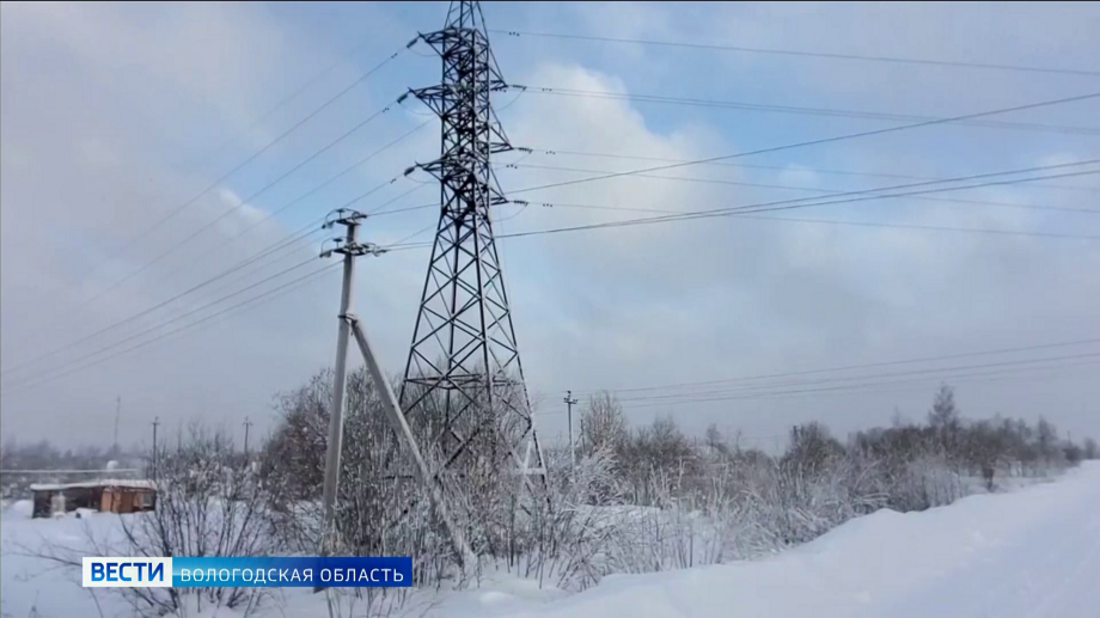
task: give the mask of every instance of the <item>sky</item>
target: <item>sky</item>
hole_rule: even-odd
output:
[[[333,208],[381,209],[359,232],[376,244],[432,240],[439,191],[424,172],[403,172],[438,155],[439,122],[406,91],[439,81],[441,60],[415,36],[442,27],[448,3],[4,3],[0,12],[0,434],[24,440],[47,438],[61,445],[111,444],[117,410],[120,443],[148,443],[155,418],[167,436],[191,419],[219,425],[241,437],[246,417],[261,436],[273,426],[272,398],[303,383],[334,359],[339,291],[336,269],[238,310],[213,314],[321,269],[319,220]],[[499,239],[524,372],[544,441],[563,439],[567,390],[582,400],[601,389],[615,390],[634,424],[670,415],[690,434],[713,424],[757,446],[777,445],[793,423],[821,420],[839,434],[901,418],[922,420],[940,383],[951,383],[964,416],[1046,417],[1072,436],[1100,436],[1100,209],[1098,176],[1085,174],[922,195],[812,206],[766,213]],[[834,137],[1100,92],[1100,5],[1082,3],[735,3],[585,3],[486,3],[483,14],[504,80],[527,87],[495,94],[499,119],[516,150],[493,160],[504,192],[530,205],[503,205],[493,215],[497,235],[726,207],[1100,159],[1099,98],[727,159],[530,191],[531,187]],[[354,304],[388,373],[402,373],[430,255],[414,248],[360,259]],[[1032,71],[851,59],[836,54],[1056,69]],[[992,178],[1001,180],[1100,170],[1094,163]],[[258,259],[196,290],[192,288],[274,247]],[[822,53],[833,56],[752,52],[743,48]]]

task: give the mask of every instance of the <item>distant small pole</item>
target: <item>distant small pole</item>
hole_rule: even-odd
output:
[[[569,437],[569,445],[571,457],[571,466],[575,469],[576,462],[573,425],[572,410],[574,404],[578,403],[578,400],[573,397],[570,389],[563,401],[567,404],[568,431]]]
[[[153,478],[157,478],[158,458],[157,431],[160,423],[158,415],[152,423],[153,434],[152,437],[152,448],[153,470]]]
[[[244,453],[247,462],[248,455],[248,451],[249,429],[252,423],[247,415],[242,425],[245,427],[244,440]]]
[[[119,432],[119,427],[121,408],[121,396],[119,395],[116,400],[116,416],[114,426],[113,446],[117,454],[119,446],[118,436]]]

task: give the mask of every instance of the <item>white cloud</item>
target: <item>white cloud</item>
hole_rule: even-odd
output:
[[[233,190],[226,188],[219,188],[218,193],[219,197],[230,207],[238,207],[243,201]]]
[[[81,153],[89,163],[96,167],[116,165],[118,161],[117,157],[109,146],[99,141],[93,140],[80,141],[79,148]]]

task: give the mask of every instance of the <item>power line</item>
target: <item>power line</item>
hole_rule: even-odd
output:
[[[433,230],[437,228],[437,224],[434,222],[427,226],[400,239],[394,242],[392,246],[399,247],[412,238]]]
[[[815,168],[797,168],[752,164],[740,162],[720,162],[705,163],[700,165],[771,170],[784,172],[805,171],[821,174],[891,178],[911,180],[944,180],[940,177],[863,171]],[[569,156],[603,158],[660,162],[665,163],[686,163],[691,160],[643,156],[614,153],[600,153],[584,151],[519,147],[515,149],[525,152],[525,156],[534,153],[550,156]],[[1028,185],[1033,188],[1041,188],[1094,193],[1100,192],[1098,188],[1043,184]],[[507,165],[518,165],[518,161]]]
[[[982,112],[973,113],[856,133],[824,138],[771,147],[745,152],[713,157],[622,172],[529,187],[509,192],[515,194],[614,178],[677,168],[797,148],[877,135],[1000,114],[1091,99],[1100,97],[1100,92],[1075,96]]]
[[[570,97],[676,105],[711,108],[848,118],[912,122],[934,120],[935,117],[916,115],[839,109],[817,108],[768,104],[760,104],[723,100],[716,100],[644,94],[622,93],[554,87],[527,86],[511,84],[510,88],[536,93]],[[1046,132],[1063,134],[1100,135],[1100,128],[996,121],[975,119],[968,121],[957,121],[953,125]]]
[[[371,216],[377,216],[397,214],[405,212],[430,208],[439,208],[439,203],[427,203],[429,204],[424,204],[413,206],[392,210],[387,210],[371,213]]]
[[[308,264],[316,263],[317,257],[310,257],[309,260],[304,261],[275,274],[264,278],[253,284],[234,291],[227,295],[190,310],[173,318],[106,346],[97,351],[86,354],[51,370],[53,371],[83,361],[92,356],[96,356],[151,332],[164,327],[169,324],[176,322],[201,311],[207,309],[264,284],[294,271]],[[112,324],[107,328],[96,332],[93,336],[131,322],[142,314],[138,316],[128,318]],[[74,345],[69,345],[60,350],[65,351]]]
[[[297,234],[267,249],[252,257],[242,261],[230,268],[201,282],[178,294],[100,329],[77,340],[53,349],[30,360],[15,366],[5,368],[3,373],[9,375],[31,366],[65,351],[136,320],[168,305],[254,263],[262,258],[292,246],[312,236],[322,230],[316,229],[304,235]]]
[[[179,242],[173,245],[152,260],[147,262],[137,270],[128,275],[118,282],[116,286],[143,272],[177,249],[186,244],[243,207],[289,176],[303,167],[328,150],[333,147],[370,122],[388,111],[390,107],[386,106],[317,151],[254,193],[194,232]]]
[[[388,111],[391,107],[387,106],[377,112],[282,175],[278,178],[244,200],[239,204],[156,258],[130,276],[135,275],[219,222],[260,195],[272,186],[276,184],[352,134],[369,122]],[[297,204],[364,164],[379,154],[404,140],[428,124],[424,123],[408,131],[357,161],[261,219],[240,232],[234,238],[239,236]],[[393,182],[389,180],[356,199],[361,199]]]
[[[83,307],[88,305],[116,289],[154,264],[237,210],[332,146],[339,142],[375,117],[386,111],[388,107],[374,115],[301,163],[261,189],[232,209],[164,252],[140,268],[121,279],[81,305]],[[207,256],[241,236],[285,211],[368,161],[389,148],[399,143],[429,123],[423,123],[377,149],[341,171],[294,199],[249,225],[244,229],[227,238],[220,244],[205,253]],[[349,204],[365,198],[395,181],[396,177],[378,185],[374,188],[352,200]],[[13,371],[18,368],[12,368],[4,371]],[[33,361],[19,365],[24,366]]]
[[[253,284],[240,289],[218,299],[209,302],[172,319],[140,332],[129,336],[124,339],[113,343],[95,352],[81,356],[58,367],[54,367],[53,371],[83,361],[92,356],[96,356],[113,348],[163,327],[167,325],[219,304],[224,301],[244,293],[249,290],[262,285],[308,264],[316,263],[316,257],[311,257],[307,261],[299,263],[269,277],[264,278]],[[111,324],[108,328],[95,332],[94,336],[118,327],[123,324],[131,322],[135,318],[130,318]],[[68,350],[71,345],[60,350]]]
[[[308,274],[274,288],[240,303],[221,310],[192,323],[187,324],[149,340],[107,356],[52,376],[47,376],[37,381],[16,387],[16,394],[30,390],[36,387],[56,380],[76,372],[95,366],[119,356],[153,344],[170,336],[208,322],[213,319],[265,299],[269,301],[282,296],[317,279],[318,275],[335,272],[339,264],[334,263],[327,265]],[[1,395],[11,394],[11,390],[6,390]],[[271,296],[280,291],[284,293]]]
[[[363,165],[385,151],[403,141],[424,127],[427,123],[415,127],[399,136],[395,139],[372,151],[362,158],[279,208],[271,212],[225,240],[219,245],[207,252],[209,254],[286,211],[357,168]],[[347,206],[366,198],[396,181],[399,177],[394,177],[377,185],[366,192],[361,194],[344,205]],[[388,204],[408,194],[406,193],[384,203]],[[255,197],[255,196],[241,203],[246,203]],[[318,222],[323,221],[325,217],[321,217]]]
[[[207,159],[241,137],[249,133],[285,104],[299,96],[338,66],[370,44],[371,40],[354,46],[344,53],[334,62],[313,76],[294,91],[283,97],[274,105],[254,120],[247,128],[231,137],[205,155],[200,159]],[[223,180],[237,171],[275,143],[306,122],[330,104],[341,97],[387,63],[395,59],[403,50],[399,50],[389,56],[380,63],[332,98],[328,100],[283,134],[264,147],[257,153],[222,177]],[[117,253],[102,262],[82,277],[82,279],[91,275],[117,255]],[[84,302],[81,306],[87,306],[104,295],[101,293]],[[149,234],[156,226],[144,233]],[[237,235],[247,232],[247,229]],[[208,187],[204,193],[212,188]]]
[[[831,393],[864,392],[876,387],[915,384],[927,385],[931,380],[925,379],[906,379],[882,382],[814,388],[789,389],[767,392],[720,396],[709,398],[695,398],[676,401],[656,401],[636,402],[631,407],[635,408],[717,402],[725,401],[773,398],[793,395],[812,394],[818,395]],[[1028,379],[1045,379],[1049,376],[1027,375],[1007,375],[1003,371],[998,371],[947,376],[953,381],[959,381],[978,378],[991,379],[1012,379],[1022,381]],[[1100,361],[1088,361],[1084,362],[1063,364],[1039,369],[1059,369],[1095,364]]]
[[[205,154],[201,159],[206,159],[222,150],[227,146],[252,131],[276,111],[290,101],[298,97],[337,67],[373,42],[368,41],[355,45],[340,55],[337,60],[315,74],[294,91],[282,97],[279,101],[249,124],[247,128],[224,141],[221,145]],[[403,50],[398,50],[383,61],[387,63],[395,59]]]
[[[263,249],[248,257],[229,270],[233,270],[258,261],[266,257],[296,244],[313,236],[321,231],[320,227],[324,220],[323,216],[309,222]],[[175,274],[195,265],[192,261],[183,264],[164,275],[162,279],[166,279]],[[218,249],[232,241],[235,237],[230,237],[226,242],[204,253],[204,256],[208,256]],[[228,273],[224,272],[213,277],[219,278]]]
[[[272,253],[272,249],[276,250],[284,249],[294,245],[313,236],[322,230],[316,227],[326,218],[324,216],[309,223],[297,232],[279,242],[271,249],[262,252],[229,270],[224,272],[189,290],[174,297],[168,301],[165,301],[161,306],[186,295],[205,285],[223,277],[231,272],[240,268]],[[364,198],[393,183],[397,179],[395,178],[380,184],[354,199],[347,204],[351,204]],[[396,196],[380,204],[378,208],[381,208],[400,199],[421,188],[423,188],[418,186]],[[280,211],[275,211],[238,234],[238,236],[278,214]],[[317,228],[311,229],[304,236],[298,237],[306,228]],[[229,240],[233,240],[232,236]]]
[[[282,255],[260,264],[258,268],[249,272],[245,272],[238,276],[224,281],[227,285],[219,286],[209,291],[210,294],[219,293],[233,289],[245,283],[268,268],[281,263],[288,258],[292,257],[305,251],[313,252],[311,246],[315,243],[319,244],[317,236],[323,232],[318,224],[316,228],[281,246],[278,252],[283,252],[288,249],[292,250]]]
[[[909,384],[923,388],[937,381],[949,380],[953,383],[972,381],[991,381],[1007,379],[1022,381],[1033,379],[1046,379],[1050,376],[1033,373],[1023,376],[1014,373],[1028,368],[1017,368],[975,373],[966,373],[927,378],[913,378],[889,381],[816,388],[781,388],[777,390],[754,392],[742,392],[716,396],[699,396],[688,392],[680,399],[617,399],[625,407],[636,409],[677,406],[728,401],[768,399],[803,395],[844,394],[856,392],[894,392],[898,390],[913,390],[914,387],[881,391],[876,387],[904,385]],[[1044,371],[1096,365],[1100,361],[1092,360],[1035,368],[1040,372]],[[539,412],[540,416],[559,415],[563,413],[559,410]]]
[[[401,142],[425,126],[424,123],[404,133],[397,138],[376,149],[354,163],[275,210],[233,235],[224,240],[221,244],[208,251],[207,255],[281,214],[357,168],[363,165],[375,157]],[[345,204],[347,206],[359,201],[394,183],[400,177],[394,177],[377,185],[371,189],[361,194]],[[383,203],[383,207],[407,195],[411,190]],[[325,217],[321,217],[317,222],[323,221]]]
[[[270,213],[243,230],[225,240],[222,244],[207,252],[206,256],[218,249],[265,222],[271,219],[316,190],[317,188],[276,210]],[[318,227],[323,221],[325,216],[312,221],[297,232],[293,233],[275,244],[284,248],[288,242],[292,244],[309,237],[321,231]],[[391,184],[396,179],[391,179],[380,184],[362,195],[358,199],[362,199]],[[270,253],[270,251],[265,251],[245,261],[250,263]],[[303,238],[294,238],[307,228],[313,228]],[[215,278],[223,276],[229,272],[224,272]],[[404,195],[398,195],[396,200]],[[187,293],[178,295],[181,297]],[[190,266],[190,263],[183,266]]]
[[[841,226],[912,230],[920,231],[952,232],[1004,236],[1017,236],[1043,238],[1055,238],[1085,240],[1100,240],[1100,236],[1031,232],[982,228],[969,228],[946,226],[896,223],[892,224],[860,221],[844,221],[795,217],[781,217],[761,215],[745,215],[737,214],[738,218],[757,220],[794,222]]]
[[[253,194],[179,242],[169,247],[157,256],[79,305],[76,309],[85,308],[145,271],[176,250],[226,218],[301,168],[369,123],[389,110],[389,106],[386,106],[317,151],[295,166],[288,170]],[[233,239],[252,229],[318,190],[353,168],[350,168],[330,179],[276,211],[266,216],[217,246],[214,250],[219,249]],[[357,165],[364,162],[391,144],[384,147],[360,161]]]
[[[1056,361],[1095,359],[1100,356],[1100,351],[1087,353],[1028,359],[1023,359],[947,367],[937,367],[899,371],[866,375],[844,376],[832,376],[808,380],[804,379],[775,384],[755,384],[727,387],[717,389],[674,392],[663,394],[653,394],[622,398],[621,402],[634,401],[648,401],[682,397],[686,395],[706,396],[765,389],[808,386],[832,383],[887,378],[905,377],[982,369],[1029,366],[1038,363],[1046,363]]]
[[[800,376],[903,365],[988,356],[992,356],[1057,348],[1080,346],[1100,343],[1100,337],[1074,340],[962,353],[911,358],[889,361],[841,366],[731,378],[701,381],[675,383],[663,385],[614,389],[609,389],[613,392],[638,392],[670,389],[675,388],[746,382],[760,380]],[[589,391],[584,393],[590,395],[601,391]]]
[[[809,191],[823,193],[835,193],[836,189],[826,189],[793,185],[758,183],[715,179],[642,174],[635,174],[634,177],[663,180],[709,184],[713,184],[789,190]],[[1016,204],[1017,203],[951,198],[920,197],[919,200],[947,203],[986,205],[1038,210],[1072,212],[1076,213],[1100,215],[1100,210],[1081,208],[1052,206],[1048,205]],[[551,171],[559,171],[577,173],[599,174],[614,173],[609,170],[598,170],[587,168],[577,168],[524,164],[508,164],[502,167],[513,169],[537,169]]]
[[[657,216],[520,232],[496,235],[499,239],[544,235],[607,228],[671,222],[720,216],[733,216],[782,221],[795,221],[839,225],[943,231],[1031,237],[1085,240],[1100,240],[1100,236],[976,228],[906,224],[896,224],[765,217],[747,216],[755,213],[806,207],[847,203],[970,189],[991,186],[1030,182],[1037,180],[1078,176],[1098,173],[1100,170],[989,182],[955,187],[941,187],[893,194],[858,197],[845,197],[933,184],[952,183],[976,179],[1077,166],[1096,163],[1100,160],[1087,160],[1077,162],[982,174],[836,193],[820,196],[783,200]],[[543,206],[552,206],[615,210],[642,210],[599,205],[541,202]],[[401,247],[405,249],[420,248],[428,244],[418,244]]]
[[[308,223],[296,232],[226,270],[166,300],[102,329],[75,341],[13,367],[5,367],[3,374],[13,373],[51,357],[61,352],[148,314],[190,294],[269,255],[297,244],[321,231],[320,229],[314,229],[324,218]],[[229,239],[227,241],[239,236],[277,214],[280,211],[275,211]],[[418,186],[381,204],[379,209],[423,187]],[[381,184],[352,201],[357,201],[392,183],[396,178]],[[367,157],[380,153],[385,146]]]
[[[1100,77],[1100,71],[976,62],[949,60],[941,60],[880,55],[870,55],[764,48],[715,44],[709,44],[585,35],[514,30],[490,30],[490,32],[501,33],[513,37],[532,37],[634,44],[718,51],[725,51],[845,60],[977,69],[1019,72],[1058,74],[1092,77]]]
[[[313,262],[315,258],[309,259],[236,291],[168,320],[158,324],[78,358],[47,371],[54,372],[61,370],[61,374],[48,377],[27,383],[14,385],[16,392],[33,388],[38,385],[68,375],[74,371],[78,371],[132,350],[143,347],[170,335],[192,327],[220,315],[284,289],[319,273],[340,265],[333,264],[307,275],[276,287],[253,298],[223,310],[131,348],[68,371],[66,368],[109,351],[128,342],[141,337],[182,319],[223,302]],[[133,320],[155,309],[151,308],[141,314],[135,315],[89,336],[89,338]],[[404,237],[407,239],[434,228],[434,225]],[[404,241],[404,239],[392,245],[386,245],[385,250]],[[72,347],[81,342],[76,342],[67,347]]]
[[[820,224],[824,225],[940,232],[965,233],[998,236],[1008,236],[1076,240],[1100,240],[1100,236],[1075,234],[948,226],[839,220],[796,217],[757,215],[732,212],[708,213],[707,217],[728,216],[744,219],[779,222]],[[505,239],[573,232],[615,227],[620,223],[624,226],[663,223],[688,220],[694,217],[678,217],[673,218],[657,217],[527,231],[497,235],[496,239]],[[664,213],[676,213],[670,210],[569,203],[543,203],[549,207],[580,208],[586,209]],[[389,251],[403,251],[430,248],[433,243],[419,242],[392,247]],[[839,201],[807,205],[841,204],[860,200],[837,200]],[[430,204],[402,210],[413,210],[436,206]]]
[[[1019,178],[985,182],[957,187],[943,187],[883,195],[875,195],[852,199],[837,200],[820,202],[812,204],[791,204],[797,201],[804,201],[808,198],[801,198],[793,200],[782,200],[774,203],[755,206],[734,208],[734,212],[744,212],[751,213],[826,205],[898,197],[904,197],[934,193],[1007,185],[1030,182],[1037,179],[1050,179],[1086,176],[1100,173],[1099,169],[1065,173],[1027,178]],[[818,197],[825,198],[856,195],[876,191],[872,189],[863,191],[851,191],[829,194]],[[970,178],[978,178],[990,176],[990,174],[974,175]],[[917,186],[928,183],[914,183],[909,186]],[[1060,166],[1051,166],[1049,169]]]
[[[889,223],[779,216],[756,215],[732,212],[725,215],[742,219],[779,222],[817,224],[836,226],[912,230],[917,231],[963,233],[998,236],[1009,236],[1075,240],[1100,240],[1100,236],[1021,231],[985,228],[972,228],[936,225]],[[611,227],[606,225],[596,224],[592,226],[578,226],[529,231],[506,235],[498,235],[496,239],[545,235]],[[668,213],[674,211],[650,209],[581,204],[546,204],[547,206],[571,208]],[[406,243],[389,249],[390,252],[431,248],[430,242]],[[674,219],[667,221],[632,220],[638,224],[649,222],[656,223],[678,221],[686,219]]]
[[[942,187],[885,195],[876,195],[803,203],[808,201],[894,189],[928,183],[920,183],[841,193],[808,198],[799,198],[752,204],[735,207],[728,207],[674,214],[529,231],[497,236],[500,238],[510,238],[649,224],[727,216],[733,216],[815,206],[851,203],[870,200],[976,188],[989,186],[1028,182],[1039,179],[1051,179],[1099,173],[1097,170],[973,184],[960,187]],[[968,228],[951,228],[943,227],[938,229],[957,231],[968,231],[995,234],[1087,240],[1100,240],[1100,236],[1005,230],[995,230]],[[1014,171],[950,179],[951,183],[971,178],[1018,173]],[[559,206],[588,207],[592,205],[558,203]],[[554,206],[556,203],[546,202],[544,206]],[[1044,168],[1064,167],[1064,164]],[[1081,165],[1087,162],[1067,165]],[[930,229],[935,226],[924,226]]]
[[[825,195],[764,202],[734,207],[730,207],[685,213],[685,216],[695,216],[706,214],[743,210],[815,201],[840,197],[858,196],[867,194],[941,184],[956,183],[994,177],[1016,175],[1089,165],[1100,163],[1100,159],[1089,159],[1073,162],[995,172],[991,172],[879,187],[830,193]],[[953,191],[1003,184],[1011,184],[1032,181],[1036,178],[1012,179],[955,187],[942,187],[911,193],[915,195],[934,192]],[[1100,169],[1081,172],[1072,172],[1049,177],[1069,177],[1096,174]],[[908,195],[907,193],[871,197],[880,198]]]
[[[797,217],[757,215],[734,213],[728,215],[742,219],[781,222],[818,224],[824,225],[926,231],[968,233],[987,235],[997,235],[1085,240],[1100,240],[1100,236],[1019,231],[983,228],[969,228],[949,226],[893,223],[884,223],[860,221],[823,219]],[[664,213],[673,213],[677,211],[624,207],[578,204],[549,204],[556,207]],[[546,233],[555,233],[557,229],[545,230]],[[536,235],[543,230],[538,230],[530,235]],[[407,249],[427,247],[423,246],[409,247]],[[581,231],[571,229],[561,231]]]
[[[102,266],[114,259],[135,243],[157,229],[162,225],[193,204],[199,199],[238,171],[242,169],[318,114],[399,56],[403,48],[390,55],[370,69],[349,85],[333,96],[328,99],[300,120],[209,185],[201,191],[175,208],[166,215],[144,231],[124,243],[85,275],[80,278],[82,280],[99,270]]]
[[[334,271],[342,265],[334,262],[306,275],[285,283],[242,302],[158,336],[152,339],[107,356],[52,376],[47,376],[34,382],[15,386],[16,393],[32,389],[42,384],[54,381],[75,372],[100,364],[116,357],[153,344],[179,332],[191,329],[210,320],[269,297],[279,291],[283,291],[275,297],[281,297],[307,283],[321,274]],[[239,294],[266,281],[287,273],[313,261],[313,258],[281,272],[253,285],[238,291],[153,327],[74,361],[70,361],[69,365],[103,353],[125,342],[153,331]],[[418,235],[433,228],[434,225],[407,237]],[[383,247],[388,251],[399,243]],[[10,388],[1,394],[8,394],[12,392]],[[64,369],[64,365],[53,370]]]

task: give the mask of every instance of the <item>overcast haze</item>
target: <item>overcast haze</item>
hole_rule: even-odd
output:
[[[26,440],[48,437],[59,444],[110,443],[116,398],[122,396],[123,444],[146,440],[156,415],[170,432],[184,419],[201,418],[237,431],[247,415],[262,434],[271,424],[270,399],[333,362],[339,280],[331,274],[289,294],[31,388],[22,386],[88,363],[81,358],[318,255],[318,243],[301,244],[25,369],[25,363],[188,290],[438,152],[439,126],[415,99],[392,105],[403,91],[439,80],[439,60],[422,44],[404,50],[413,36],[442,26],[447,3],[414,4],[2,4],[0,24],[0,287],[3,368],[2,434]],[[766,214],[800,221],[731,217],[503,239],[500,245],[523,363],[546,440],[564,432],[564,390],[631,389],[1100,339],[1100,240],[1055,235],[1100,237],[1100,180],[1087,175],[915,197],[819,206]],[[1074,69],[1095,74],[1010,71],[489,34],[505,79],[526,86],[932,117],[952,116],[1100,92],[1100,4],[550,4],[486,3],[485,20],[494,29]],[[628,176],[518,194],[531,206],[506,205],[496,213],[498,234],[647,216],[646,210],[682,212],[914,182],[901,176],[957,177],[1100,158],[1100,98],[989,117],[989,121],[1076,128],[1063,131],[965,125],[939,125],[657,173],[701,182]],[[959,406],[967,417],[1044,415],[1073,436],[1100,436],[1100,383],[1095,344],[786,378],[761,391],[730,390],[739,384],[622,392],[629,418],[640,423],[670,413],[691,433],[713,422],[767,444],[797,421],[822,420],[839,433],[904,417],[922,419],[941,379],[956,386]],[[534,150],[499,156],[504,191],[656,165],[643,159],[692,160],[904,124],[903,120],[651,103],[621,98],[528,93],[501,93],[494,99],[512,144]],[[355,303],[389,373],[403,370],[429,255],[420,248],[361,259]],[[90,270],[399,49],[399,56],[92,275]],[[437,213],[423,207],[369,220],[360,233],[369,242],[430,241]],[[353,206],[367,211],[409,191],[388,209],[430,204],[439,191],[421,172],[393,182]],[[265,185],[388,104],[391,109],[262,193]],[[242,202],[247,204],[91,304],[86,302]],[[316,192],[308,193],[331,176],[427,121],[410,136]],[[131,341],[137,343],[249,297],[244,295]],[[324,265],[318,260],[252,291],[259,293]],[[1047,233],[1051,236],[966,233],[918,226]],[[269,115],[271,107],[336,62],[337,66]],[[931,371],[1046,358],[1063,359],[1030,365]],[[278,216],[226,242],[274,210]],[[1047,172],[1100,170],[1096,164]]]

